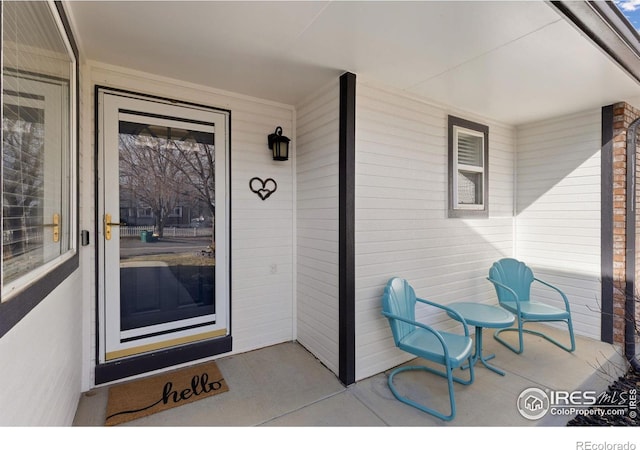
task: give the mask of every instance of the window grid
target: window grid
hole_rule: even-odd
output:
[[[488,217],[488,130],[487,126],[449,115],[448,120],[449,186],[449,217],[455,218],[464,217]]]

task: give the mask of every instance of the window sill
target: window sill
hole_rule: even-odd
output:
[[[8,300],[0,303],[0,338],[5,334],[23,318],[79,267],[79,256],[77,251],[73,256],[58,265],[45,276],[40,278],[28,286],[17,292]]]
[[[489,218],[488,209],[448,209],[448,218]]]

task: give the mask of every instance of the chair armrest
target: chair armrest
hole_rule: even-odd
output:
[[[489,277],[486,279],[495,285],[504,289],[510,292],[513,296],[517,307],[518,315],[520,315],[521,311],[520,302],[519,298],[516,292],[511,288]],[[498,298],[499,304],[500,302],[500,298]]]
[[[446,359],[450,358],[448,348],[444,339],[438,331],[431,327],[425,324],[404,318],[388,312],[382,310],[382,313],[385,317],[407,323],[423,329],[435,335],[441,345]]]
[[[456,320],[460,322],[463,326],[464,330],[466,336],[469,336],[468,326],[465,320],[458,312],[451,308],[445,305],[440,304],[426,299],[420,298],[415,299],[420,302],[443,310],[449,313],[454,316]]]
[[[564,292],[555,286],[549,283],[534,277],[534,280],[554,290],[559,293],[563,300],[565,304],[566,311],[570,313],[570,309],[569,302]]]

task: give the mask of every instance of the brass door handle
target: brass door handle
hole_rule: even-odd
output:
[[[111,226],[116,226],[125,225],[121,223],[112,223],[111,221],[112,219],[111,214],[106,213],[104,217],[105,225],[105,238],[106,240],[110,240],[112,235]]]
[[[53,215],[52,222],[54,223],[48,224],[43,224],[43,227],[49,228],[53,228],[53,242],[59,242],[60,234],[59,236],[60,215],[56,213],[56,214]]]

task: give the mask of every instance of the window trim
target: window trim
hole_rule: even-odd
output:
[[[79,191],[79,154],[78,150],[79,134],[79,54],[77,45],[73,35],[69,21],[61,1],[49,2],[58,29],[66,40],[71,52],[70,56],[74,59],[70,86],[71,107],[70,114],[70,129],[74,131],[70,134],[71,156],[73,164],[70,183],[71,196],[70,201],[70,210],[73,223],[70,230],[71,248],[64,260],[57,259],[58,264],[45,274],[27,284],[21,289],[11,294],[10,298],[5,301],[0,301],[0,338],[10,330],[79,267],[79,211],[78,207]]]
[[[489,215],[489,126],[450,115],[448,117],[448,218],[487,218]],[[483,136],[483,167],[481,172],[483,179],[482,205],[461,205],[457,203],[457,183],[459,167],[457,163],[457,148],[456,146],[458,130],[465,130],[470,134]]]
[[[70,119],[68,124],[69,138],[61,137],[60,158],[57,162],[62,164],[58,170],[66,164],[70,166],[68,175],[70,183],[68,192],[62,189],[62,197],[69,203],[65,206],[64,201],[54,211],[61,215],[66,222],[65,211],[70,214],[69,229],[65,231],[63,224],[60,241],[68,240],[69,249],[50,257],[44,257],[42,262],[20,274],[14,279],[2,282],[0,302],[5,302],[12,298],[14,294],[33,282],[47,275],[51,269],[68,259],[76,249],[73,242],[69,239],[71,235],[75,235],[75,224],[73,220],[75,215],[70,209],[75,198],[72,189],[75,181],[73,171],[76,163],[70,159],[73,148],[73,137],[71,131],[74,122]],[[69,100],[73,101],[71,85],[73,81],[73,73],[70,82],[45,75],[33,74],[20,71],[26,76],[18,78],[20,76],[6,73],[7,78],[15,78],[16,82],[21,83],[29,93],[26,98],[31,94],[44,94],[42,98],[48,98],[46,92],[51,93],[54,100],[59,92],[58,88],[69,90]],[[45,116],[55,114],[60,108],[60,104],[38,99],[43,105],[36,107],[45,110]],[[25,94],[21,93],[13,95],[5,95],[3,105],[12,104],[11,98],[19,97]],[[53,184],[57,184],[61,180],[65,180],[68,174],[62,174],[62,178],[56,178]],[[41,230],[44,236],[50,236],[50,230],[45,228]],[[52,215],[43,216],[43,221],[53,221]],[[48,200],[45,195],[42,214],[47,209],[46,204]],[[45,182],[44,190],[46,193],[48,177],[45,172],[44,178]],[[69,108],[69,119],[73,116],[74,105]],[[52,240],[48,244],[55,246],[60,245]],[[43,252],[46,252],[47,243],[43,244]],[[15,72],[6,68],[5,72]],[[47,159],[46,152],[43,158]]]

